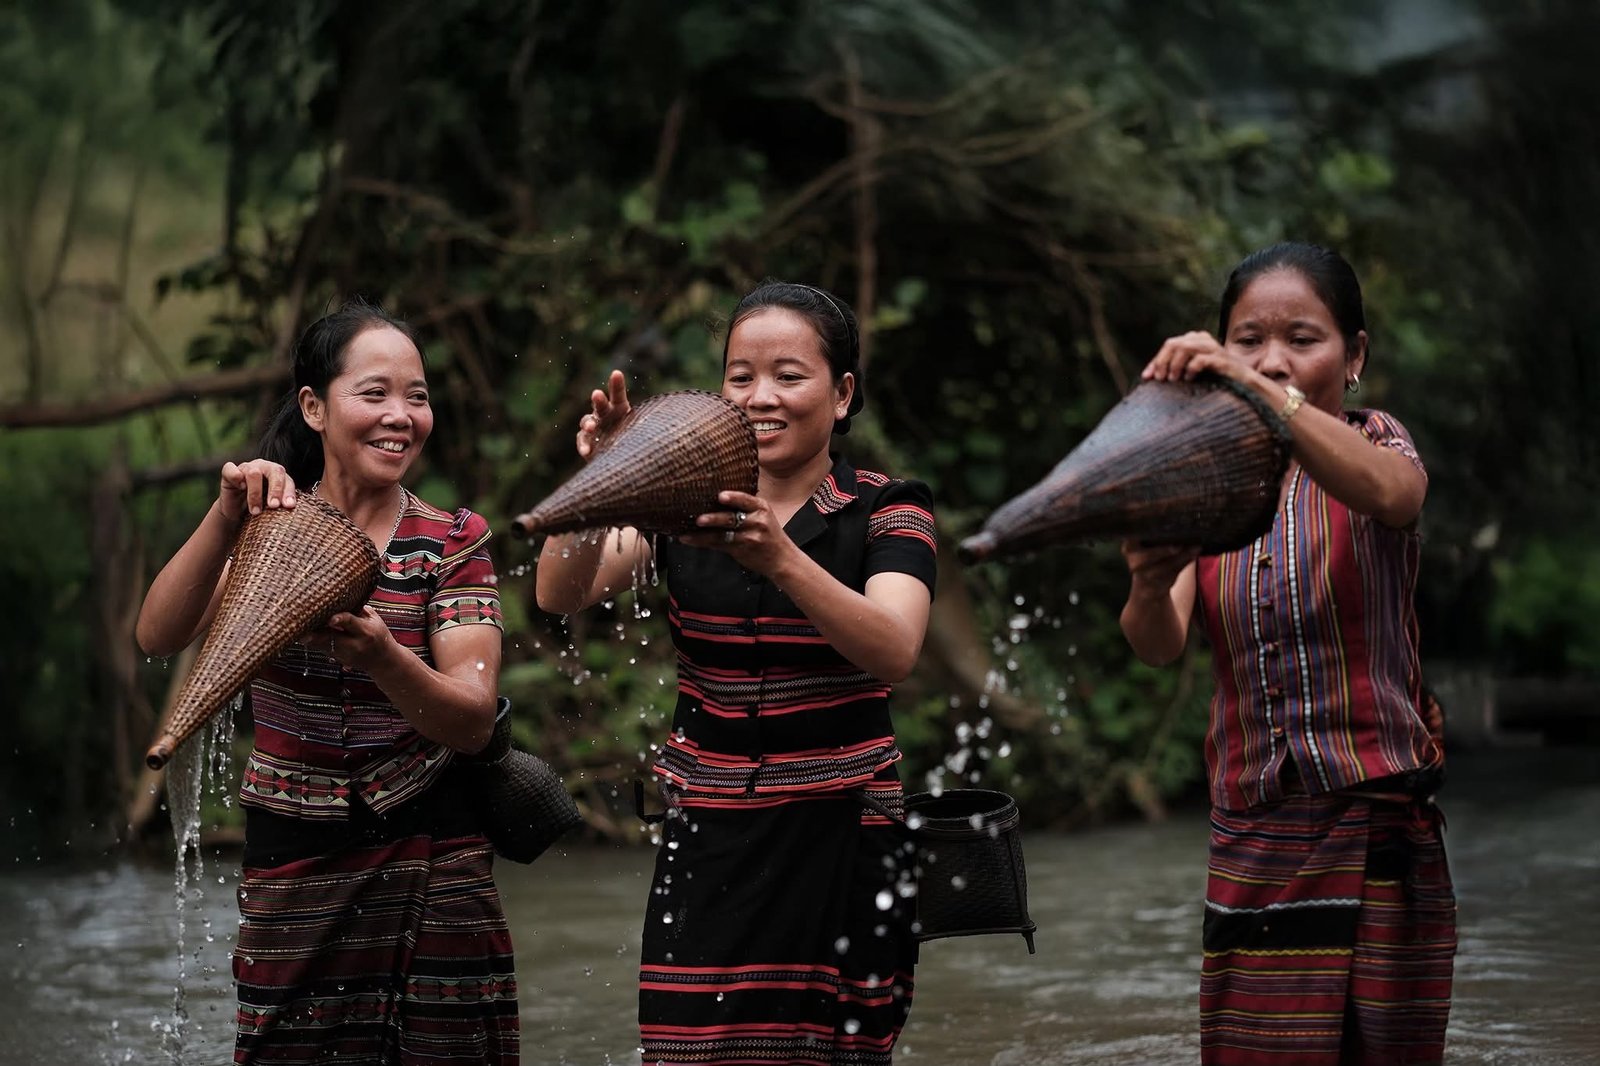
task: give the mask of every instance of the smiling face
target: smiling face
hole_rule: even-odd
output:
[[[341,373],[328,383],[325,400],[304,387],[300,396],[302,412],[309,426],[322,435],[326,477],[346,477],[358,484],[373,487],[396,484],[416,459],[434,424],[421,356],[414,344],[401,332],[389,326],[377,326],[361,331],[345,348]]]
[[[809,464],[826,465],[835,421],[846,414],[854,388],[854,377],[847,372],[836,382],[814,326],[802,315],[783,307],[766,307],[747,316],[735,325],[729,337],[722,394],[745,410],[756,429],[759,459],[763,471],[782,477],[797,473]]]
[[[1340,413],[1346,381],[1353,374],[1359,374],[1365,362],[1366,332],[1357,333],[1354,351],[1345,341],[1331,311],[1302,273],[1293,269],[1275,269],[1259,276],[1243,290],[1232,310],[1223,341],[1227,351],[1247,361],[1256,370],[1282,385],[1294,385],[1305,393],[1308,402],[1332,414]]]

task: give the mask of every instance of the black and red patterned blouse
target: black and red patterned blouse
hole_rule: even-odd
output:
[[[250,685],[255,745],[244,771],[240,800],[243,806],[288,816],[329,821],[348,820],[353,795],[375,813],[382,814],[425,791],[452,759],[449,748],[418,735],[365,672],[346,668],[322,651],[295,644],[270,663]],[[383,555],[382,572],[368,605],[383,618],[398,643],[432,666],[428,640],[435,633],[458,625],[489,624],[503,628],[496,578],[486,545],[491,533],[483,517],[465,509],[450,515],[406,492],[399,524]]]
[[[844,659],[779,588],[720,552],[663,540],[657,547],[658,564],[670,591],[669,622],[678,657],[678,698],[673,728],[653,770],[684,802],[713,803],[718,799],[769,797],[853,788],[865,784],[900,759],[889,714],[890,687]],[[784,528],[798,547],[847,587],[862,592],[871,575],[904,572],[922,580],[933,593],[936,573],[936,537],[931,494],[924,484],[854,469],[837,457],[827,478]]]

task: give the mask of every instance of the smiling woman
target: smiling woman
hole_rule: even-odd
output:
[[[889,713],[890,687],[909,673],[924,639],[935,578],[935,531],[927,487],[855,468],[829,449],[863,405],[856,323],[845,302],[812,286],[770,281],[745,297],[735,311],[726,343],[722,394],[745,410],[757,431],[758,493],[722,492],[723,510],[698,516],[698,532],[659,542],[654,554],[671,592],[669,622],[678,657],[678,699],[673,728],[653,769],[669,809],[645,918],[640,979],[640,1037],[646,1063],[791,1062],[888,1066],[910,1008],[917,952],[908,899],[910,854],[882,809],[901,810],[900,755]],[[592,538],[552,537],[542,551],[537,577],[539,604],[547,610],[573,611],[628,587],[635,558],[653,549],[627,530],[622,552],[603,551]],[[613,372],[607,391],[594,391],[576,441],[581,456],[631,409],[621,375]]]
[[[247,514],[294,506],[299,485],[334,504],[367,533],[384,557],[376,590],[359,612],[338,614],[267,665],[248,688],[256,738],[240,791],[247,829],[239,901],[242,919],[234,960],[238,999],[235,1063],[399,1060],[510,1066],[518,1060],[518,1018],[511,941],[492,874],[492,859],[454,755],[482,749],[492,730],[501,655],[501,616],[484,519],[467,510],[442,511],[409,494],[401,483],[434,426],[421,351],[410,328],[369,303],[351,303],[309,326],[294,352],[295,386],[261,443],[260,458],[223,467],[219,495],[191,537],[155,579],[141,609],[137,637],[148,653],[169,654],[189,644],[212,620],[237,531]]]

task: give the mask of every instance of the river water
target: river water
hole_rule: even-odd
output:
[[[1128,825],[1075,834],[1034,833],[1024,838],[1039,953],[1029,957],[1020,936],[937,941],[924,947],[914,1010],[898,1053],[908,1066],[1050,1066],[1069,1063],[1162,1066],[1197,1062],[1196,997],[1206,824],[1197,811],[1154,825]],[[1600,749],[1508,749],[1456,758],[1443,800],[1460,905],[1461,938],[1447,1064],[1600,1065]],[[236,860],[207,855],[201,898],[188,907],[187,1021],[179,1057],[172,1035],[176,921],[171,867],[105,859],[87,865],[10,870],[0,878],[0,1065],[75,1066],[122,1062],[216,1064],[229,1060],[232,1003],[227,951],[237,922],[233,894]],[[530,868],[503,863],[496,872],[516,936],[525,1064],[635,1065],[634,990],[640,923],[652,856],[645,848],[579,847],[546,856]]]

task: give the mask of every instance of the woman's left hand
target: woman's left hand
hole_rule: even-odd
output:
[[[1200,372],[1209,371],[1260,391],[1269,380],[1243,360],[1231,354],[1207,331],[1193,331],[1167,340],[1141,373],[1141,381],[1192,381]]]
[[[731,509],[698,515],[695,525],[702,531],[681,535],[679,541],[690,546],[718,550],[727,553],[747,569],[757,573],[768,574],[776,567],[783,553],[792,543],[767,502],[752,494],[730,490],[719,493],[718,502]]]
[[[313,650],[326,649],[329,655],[346,667],[370,671],[370,666],[380,658],[394,641],[385,621],[368,605],[363,605],[359,612],[339,612],[332,616],[324,627],[310,631],[300,641]]]

